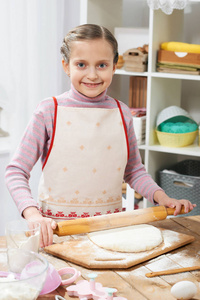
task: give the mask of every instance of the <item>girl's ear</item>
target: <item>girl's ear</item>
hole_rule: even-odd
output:
[[[113,64],[113,76],[116,70],[117,64]]]
[[[69,64],[64,61],[66,60],[62,59],[62,65],[65,72],[69,77],[70,75]]]

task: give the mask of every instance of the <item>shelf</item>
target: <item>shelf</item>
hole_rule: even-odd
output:
[[[142,145],[138,145],[139,150],[147,150],[147,145],[143,144]]]
[[[156,72],[152,72],[151,75],[152,77],[161,78],[167,78],[176,79],[195,80],[200,81],[200,75],[192,75],[180,74],[166,73]]]
[[[147,150],[151,151],[167,153],[174,154],[184,155],[200,157],[200,146],[196,145],[192,145],[185,147],[176,148],[170,147],[165,147],[158,144],[152,145],[153,146],[148,146],[144,144],[138,146],[139,150]]]
[[[142,76],[146,77],[148,74],[148,72],[130,72],[126,71],[122,68],[123,69],[116,69],[115,73],[116,75],[120,75],[135,76]]]
[[[200,75],[191,75],[170,73],[152,72],[153,73],[147,72],[130,72],[126,71],[123,69],[116,69],[115,74],[116,75],[136,76],[142,76],[146,77],[149,75],[151,75],[151,77],[158,78],[165,78],[178,79],[189,80],[193,80],[200,81]]]
[[[195,145],[191,145],[186,147],[175,148],[171,147],[165,147],[158,144],[157,145],[149,146],[147,147],[146,145],[146,149],[149,149],[150,151],[154,151],[167,153],[183,155],[193,156],[200,157],[200,146]]]

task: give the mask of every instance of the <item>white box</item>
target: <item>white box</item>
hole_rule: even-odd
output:
[[[146,126],[146,116],[142,116],[144,117],[133,117],[133,123],[134,131],[136,136],[137,144],[140,145],[145,143]]]

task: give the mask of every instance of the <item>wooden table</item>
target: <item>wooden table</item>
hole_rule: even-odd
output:
[[[97,282],[101,282],[103,286],[117,288],[118,291],[117,296],[125,297],[129,300],[173,300],[175,299],[170,292],[172,285],[181,280],[191,280],[199,286],[200,278],[200,271],[187,272],[171,275],[167,275],[151,278],[147,278],[145,274],[152,271],[159,271],[172,268],[187,267],[198,265],[200,265],[200,216],[192,216],[190,217],[175,217],[160,221],[151,223],[152,225],[190,235],[195,236],[195,241],[187,245],[165,254],[128,269],[116,270],[90,270],[62,260],[45,253],[42,250],[42,253],[57,270],[66,266],[70,266],[80,270],[82,275],[76,280],[84,279],[89,280],[88,275],[89,273],[94,272],[99,276],[96,279]],[[62,296],[66,299],[79,299],[76,297],[69,297],[64,287],[60,287],[52,293],[38,297],[38,300],[43,300],[45,299],[54,300],[56,294]],[[0,247],[5,247],[5,237],[0,237]],[[198,286],[198,292],[194,299],[200,299],[200,289]]]

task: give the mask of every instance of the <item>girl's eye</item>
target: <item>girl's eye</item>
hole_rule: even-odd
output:
[[[99,66],[99,68],[105,68],[106,66],[106,64],[105,63],[101,63]]]
[[[79,63],[77,64],[79,68],[84,68],[85,66],[85,64],[83,63]]]

